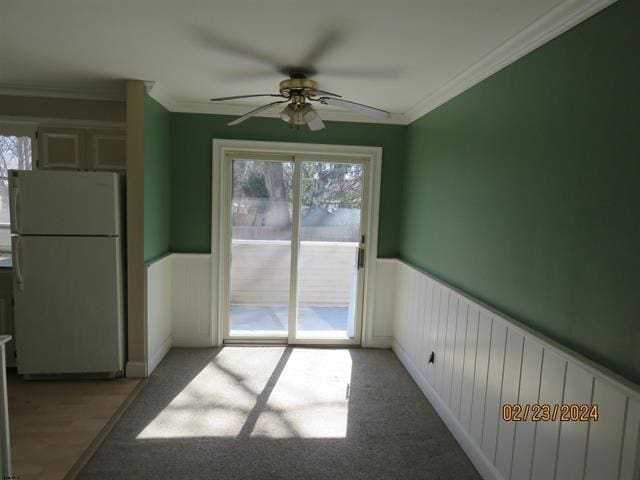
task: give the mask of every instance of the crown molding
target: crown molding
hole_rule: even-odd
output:
[[[121,86],[116,84],[112,87],[92,88],[70,87],[50,87],[39,85],[21,85],[4,83],[0,83],[0,95],[38,97],[57,98],[112,101],[125,101],[124,81]]]
[[[406,113],[408,123],[413,122],[446,102],[507,66],[610,5],[618,0],[565,0],[518,33],[431,93],[426,96]]]
[[[154,81],[143,81],[146,93],[150,95],[152,91],[156,85],[156,82]]]
[[[175,103],[173,99],[159,83],[152,81],[145,81],[145,90],[148,95],[159,103],[171,112],[175,112]]]

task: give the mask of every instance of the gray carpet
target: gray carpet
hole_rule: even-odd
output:
[[[153,374],[147,384],[79,475],[79,479],[375,479],[480,479],[479,475],[428,402],[391,351],[359,349],[327,349],[268,347],[227,347],[219,349],[173,349]]]

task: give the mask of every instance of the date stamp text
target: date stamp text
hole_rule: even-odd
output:
[[[598,421],[599,417],[599,410],[597,404],[532,404],[506,403],[502,405],[501,412],[503,421],[524,421],[545,422],[558,420],[562,422],[571,422]]]

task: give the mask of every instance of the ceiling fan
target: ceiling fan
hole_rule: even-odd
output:
[[[325,125],[318,112],[313,107],[312,102],[335,106],[339,108],[347,109],[357,113],[381,119],[385,119],[391,117],[389,112],[376,108],[343,99],[340,95],[319,89],[318,82],[297,73],[292,73],[289,79],[281,81],[279,85],[280,94],[255,94],[216,98],[211,99],[211,101],[220,101],[256,97],[277,97],[285,99],[272,102],[252,110],[228,123],[229,126],[237,125],[263,111],[280,105],[287,104],[280,114],[280,118],[292,126],[307,125],[311,131],[317,131],[323,129]]]
[[[322,130],[325,125],[318,112],[313,106],[313,102],[337,107],[375,118],[385,119],[390,117],[390,113],[384,110],[343,99],[341,95],[321,90],[317,81],[309,78],[317,74],[317,69],[311,65],[315,63],[341,40],[343,34],[334,28],[325,33],[296,66],[283,65],[280,61],[266,54],[207,32],[200,35],[210,47],[263,62],[271,67],[270,71],[290,77],[280,82],[279,93],[243,95],[215,98],[210,101],[220,101],[258,97],[274,97],[280,99],[254,109],[228,123],[229,126],[237,125],[265,110],[284,105],[279,118],[293,126],[307,125],[312,131]],[[389,72],[378,69],[352,69],[329,69],[329,74],[354,77],[359,75],[368,78],[379,76],[386,76]],[[258,71],[258,75],[264,75]]]

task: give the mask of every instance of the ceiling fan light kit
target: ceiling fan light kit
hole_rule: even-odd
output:
[[[283,109],[280,115],[281,119],[286,122],[293,125],[305,125],[312,120],[318,115],[309,103],[304,103],[302,104],[289,104]]]

